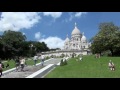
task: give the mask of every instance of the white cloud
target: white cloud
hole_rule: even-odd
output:
[[[69,17],[68,21],[72,21],[72,20],[74,17],[74,13],[72,12],[70,12],[68,13],[70,17]]]
[[[43,33],[37,32],[35,34],[35,39],[40,40],[41,38],[45,38],[45,35],[41,34]]]
[[[75,17],[80,17],[84,14],[87,14],[87,12],[77,12],[75,15]]]
[[[43,42],[45,42],[50,49],[55,48],[61,48],[62,49],[64,45],[64,40],[60,39],[62,38],[56,37],[50,37],[52,36],[49,37],[45,39],[41,39],[38,41]]]
[[[40,39],[41,35],[40,31],[39,33],[38,31],[36,34],[35,32],[35,37],[36,39]]]
[[[63,22],[67,22],[71,21],[75,18],[80,18],[83,14],[87,14],[87,12],[79,12],[73,13],[75,12],[70,12],[68,13],[69,17],[70,18],[65,18],[67,19],[63,20]]]
[[[9,30],[19,31],[21,29],[25,29],[23,28],[28,29],[32,27],[37,23],[38,23],[39,19],[41,19],[41,18],[38,14],[37,12],[2,12],[0,20],[0,31],[4,31]]]
[[[57,18],[59,18],[62,14],[62,12],[43,12],[43,15],[46,16],[50,16],[56,19]]]

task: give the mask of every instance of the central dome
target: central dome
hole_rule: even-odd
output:
[[[80,34],[80,31],[77,27],[75,22],[75,27],[71,34],[73,35],[78,34]]]

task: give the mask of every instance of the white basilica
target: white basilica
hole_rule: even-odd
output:
[[[67,34],[67,36],[65,40],[64,46],[64,50],[81,50],[88,49],[90,45],[90,43],[88,43],[86,37],[85,37],[83,32],[81,35],[79,28],[78,30],[77,26],[75,22],[75,28],[73,30],[71,34],[71,38],[69,39]]]
[[[87,55],[91,54],[91,52],[89,48],[91,45],[91,43],[88,43],[88,42],[85,36],[84,37],[84,33],[80,33],[80,31],[77,27],[76,23],[75,22],[75,27],[72,32],[71,34],[71,38],[69,39],[67,34],[67,36],[65,40],[65,42],[63,48],[64,49],[54,51],[46,52],[43,53],[47,56],[48,55],[49,56],[53,55],[57,56],[61,56],[62,54],[70,56],[74,53],[77,55],[83,54],[81,55]]]

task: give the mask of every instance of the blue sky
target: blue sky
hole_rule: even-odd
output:
[[[19,31],[26,35],[27,36],[27,40],[42,41],[44,41],[50,49],[51,48],[62,48],[67,34],[68,34],[69,38],[71,37],[71,33],[73,30],[75,26],[75,21],[77,24],[77,26],[81,33],[85,32],[84,33],[88,41],[99,31],[98,28],[99,24],[103,22],[113,22],[115,25],[120,26],[120,12],[1,12],[0,15],[0,34],[2,35],[3,32],[10,29],[10,30]]]

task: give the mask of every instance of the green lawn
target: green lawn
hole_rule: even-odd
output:
[[[63,66],[59,66],[57,67],[51,72],[47,75],[46,74],[45,78],[120,78],[120,57],[105,57],[97,58],[97,59],[93,56],[84,56],[83,59],[83,61],[76,61],[76,59],[73,59],[73,58],[68,61],[68,65]],[[111,71],[108,67],[108,63],[110,59],[111,60],[114,62],[116,69],[115,71]]]
[[[6,69],[7,68],[3,68],[3,71],[10,69],[15,67],[15,63],[14,60],[10,60],[9,63],[10,67]],[[34,63],[33,59],[28,59],[30,60],[27,59],[26,61],[27,65],[34,65]],[[7,63],[8,62],[4,62],[5,67]],[[37,63],[40,63],[40,60],[38,60]]]

